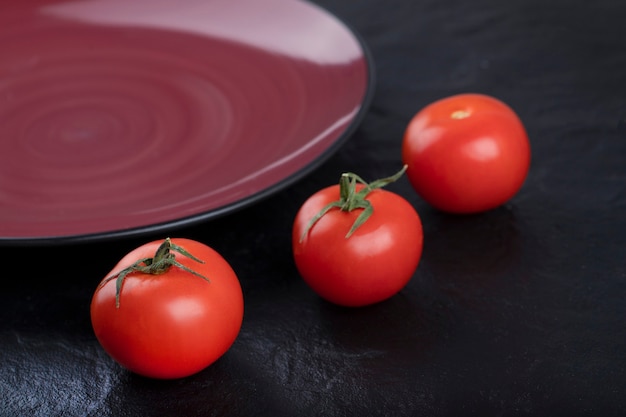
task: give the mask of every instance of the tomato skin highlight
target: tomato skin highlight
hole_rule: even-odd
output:
[[[350,307],[359,307],[383,301],[398,293],[411,279],[421,258],[423,243],[423,234],[421,221],[415,209],[402,197],[394,193],[380,189],[372,191],[366,198],[374,207],[373,215],[348,238],[344,237],[362,210],[344,211],[338,209],[329,211],[317,221],[301,241],[302,236],[310,219],[329,203],[339,198],[339,186],[335,185],[323,189],[314,194],[301,206],[294,221],[292,244],[295,263],[303,279],[320,297],[334,304]]]
[[[414,189],[422,198],[433,206],[445,212],[464,214],[483,212],[498,207],[512,198],[522,186],[529,171],[531,154],[529,140],[524,126],[515,112],[505,103],[493,97],[481,94],[460,94],[435,101],[419,111],[408,124],[402,141],[402,161],[408,165],[407,176]]]
[[[181,378],[197,373],[217,360],[229,349],[236,339],[242,325],[244,308],[241,286],[235,273],[223,257],[209,247],[197,241],[173,238],[172,241],[206,263],[201,264],[176,252],[176,261],[208,278],[210,282],[174,266],[164,273],[157,275],[135,272],[128,274],[123,282],[118,309],[115,304],[116,284],[114,279],[97,288],[93,296],[90,308],[92,325],[96,336],[103,349],[119,364],[131,371],[144,376],[161,379]],[[152,257],[162,241],[154,241],[139,247],[122,258],[107,277],[111,276],[140,259]]]

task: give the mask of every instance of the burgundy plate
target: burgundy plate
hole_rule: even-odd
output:
[[[0,10],[0,243],[55,243],[110,238],[159,231],[212,218],[253,203],[304,176],[339,147],[359,122],[371,96],[372,79],[371,60],[360,39],[332,14],[302,0],[156,0],[145,2],[122,0],[35,1],[4,3]]]

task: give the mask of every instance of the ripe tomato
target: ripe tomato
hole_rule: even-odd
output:
[[[96,289],[91,302],[91,320],[96,337],[106,352],[121,365],[138,374],[152,378],[169,379],[189,376],[207,367],[220,357],[231,347],[239,333],[243,318],[243,296],[239,281],[234,271],[221,255],[209,247],[199,242],[187,239],[169,239],[154,241],[138,247],[123,257]]]
[[[354,174],[342,174],[340,184],[322,189],[311,196],[303,203],[294,220],[292,239],[293,252],[296,265],[303,279],[319,296],[335,304],[353,307],[368,305],[385,300],[399,292],[409,282],[417,267],[422,254],[423,238],[422,223],[416,210],[400,195],[381,189],[386,184],[398,178],[404,172],[405,168],[394,176],[367,184]]]
[[[423,199],[440,210],[453,213],[474,213],[490,210],[506,202],[516,194],[524,183],[530,164],[530,148],[527,133],[520,119],[510,107],[498,99],[480,94],[460,94],[436,101],[419,111],[412,119],[406,129],[402,145],[402,161],[408,165],[407,175],[412,186]]]

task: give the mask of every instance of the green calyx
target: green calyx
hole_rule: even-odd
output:
[[[315,223],[328,212],[333,209],[338,209],[349,212],[358,209],[363,209],[362,213],[358,216],[345,236],[345,238],[349,238],[360,226],[366,222],[373,212],[373,207],[370,202],[366,198],[372,191],[383,187],[395,181],[401,177],[407,169],[406,163],[401,170],[392,176],[374,181],[370,183],[365,182],[362,178],[353,173],[343,173],[340,178],[339,184],[340,192],[340,200],[332,202],[327,205],[311,219],[300,238],[301,243]],[[361,190],[357,191],[357,183],[365,185]]]
[[[100,287],[112,280],[116,278],[116,294],[115,298],[116,304],[116,308],[119,308],[120,302],[120,296],[123,282],[127,275],[134,272],[139,272],[147,274],[157,275],[166,273],[173,265],[194,275],[204,279],[208,282],[210,282],[208,278],[178,262],[173,251],[177,252],[197,262],[204,264],[204,261],[197,258],[188,252],[183,248],[171,242],[171,238],[166,238],[162,244],[158,248],[153,258],[144,258],[137,261],[128,267],[113,275],[105,279],[100,285]]]

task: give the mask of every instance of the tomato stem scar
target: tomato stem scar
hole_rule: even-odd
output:
[[[159,246],[153,258],[144,258],[137,261],[128,267],[103,280],[99,287],[101,287],[111,280],[116,279],[116,295],[115,300],[116,304],[116,308],[119,308],[120,302],[120,296],[123,282],[127,275],[133,272],[138,272],[155,275],[163,274],[168,271],[170,267],[175,266],[181,269],[210,282],[208,278],[178,262],[175,257],[173,251],[177,252],[197,262],[204,264],[204,261],[197,258],[188,252],[182,247],[172,243],[169,237]]]
[[[373,208],[370,202],[366,198],[368,194],[376,189],[382,188],[390,183],[394,182],[402,176],[409,165],[405,164],[401,170],[394,175],[368,183],[354,173],[343,173],[340,178],[339,187],[340,199],[332,202],[327,205],[311,219],[300,238],[301,243],[315,223],[329,211],[335,208],[349,212],[359,208],[364,210],[356,219],[344,238],[349,238],[360,226],[366,222],[373,212]],[[356,191],[357,182],[366,186],[359,191]]]
[[[470,116],[470,112],[466,110],[458,110],[453,112],[452,112],[450,116],[453,119],[462,119],[466,118]]]

